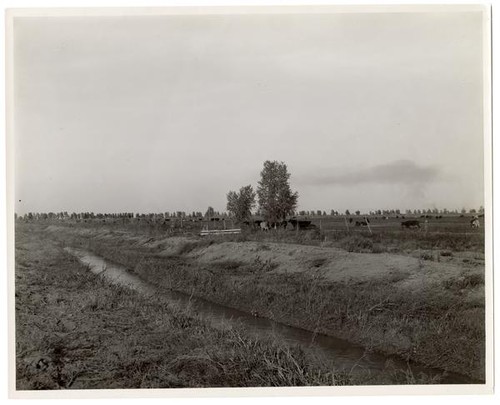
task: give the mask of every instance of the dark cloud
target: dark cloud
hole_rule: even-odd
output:
[[[437,180],[442,176],[441,169],[436,166],[421,166],[410,160],[400,160],[386,164],[378,165],[357,170],[346,171],[332,170],[332,174],[326,173],[319,175],[306,176],[301,179],[302,184],[325,185],[343,185],[348,186],[366,183],[379,184],[425,184]]]

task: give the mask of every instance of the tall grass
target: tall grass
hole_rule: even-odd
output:
[[[120,243],[87,240],[88,247],[100,255],[132,269],[142,277],[157,285],[195,295],[219,303],[262,315],[285,323],[321,333],[345,338],[369,348],[471,376],[478,379],[484,379],[484,300],[464,300],[467,289],[476,288],[482,291],[481,277],[474,273],[464,274],[463,279],[447,282],[442,285],[426,283],[414,291],[399,288],[396,284],[404,278],[396,270],[391,278],[375,281],[358,281],[354,283],[331,282],[321,276],[321,262],[308,273],[277,274],[272,272],[273,263],[243,263],[222,261],[201,265],[185,254],[200,246],[231,238],[204,241],[180,248],[177,255],[166,257],[158,256],[153,250]],[[331,242],[342,243],[343,238],[348,238],[346,248],[356,251],[360,249],[373,249],[389,237],[397,237],[388,233],[384,236],[361,233],[357,237],[347,234]],[[404,246],[438,246],[435,237],[421,233],[419,239],[407,232],[400,243]],[[275,237],[286,239],[287,235],[284,231],[269,238],[264,232],[244,234],[245,238],[254,239],[264,246]],[[465,248],[468,242],[465,238],[461,246]]]
[[[87,269],[41,234],[35,232],[27,234],[21,231],[17,235],[17,251],[16,286],[16,387],[23,390],[121,388],[218,387],[296,386],[305,385],[334,385],[350,383],[349,376],[334,371],[330,365],[319,364],[299,347],[292,347],[278,340],[249,338],[238,328],[228,326],[215,328],[185,309],[170,304],[159,295],[149,300],[131,290],[107,284],[104,280],[91,274]]]

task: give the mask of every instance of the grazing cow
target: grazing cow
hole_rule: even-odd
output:
[[[270,230],[269,229],[269,225],[267,221],[262,221],[261,223],[260,221],[260,226],[261,230],[266,231]]]
[[[480,228],[480,222],[478,218],[473,218],[475,219],[472,219],[470,223],[471,223],[471,227],[474,228]]]
[[[289,221],[292,226],[293,226],[293,229],[302,229],[312,229],[313,227],[310,220],[302,220],[292,219]]]
[[[409,220],[401,222],[401,225],[403,229],[405,228],[409,229],[420,228],[420,222],[417,220]]]

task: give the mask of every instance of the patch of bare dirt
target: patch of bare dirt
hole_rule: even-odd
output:
[[[447,279],[459,276],[466,266],[462,262],[456,261],[449,263],[428,261],[409,256],[390,254],[350,253],[338,248],[270,243],[246,242],[225,242],[208,246],[191,252],[189,256],[204,264],[217,263],[224,260],[231,261],[239,261],[248,264],[258,261],[269,261],[275,264],[273,272],[282,273],[308,272],[314,270],[320,270],[326,279],[339,282],[358,282],[385,279],[397,282],[399,287],[404,289],[417,287],[422,284],[439,283]]]

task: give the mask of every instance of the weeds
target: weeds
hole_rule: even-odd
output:
[[[288,346],[282,342],[263,339],[259,340],[246,337],[236,328],[216,329],[182,309],[170,305],[159,296],[154,300],[147,300],[133,291],[110,285],[98,277],[91,275],[72,258],[37,234],[17,234],[19,245],[25,240],[35,241],[32,247],[23,253],[25,268],[15,270],[19,278],[16,284],[16,322],[17,388],[30,390],[108,388],[229,387],[318,385],[347,384],[349,379],[317,364],[301,348]],[[49,261],[57,266],[48,265]],[[45,278],[47,282],[39,283]]]
[[[462,289],[482,287],[485,278],[475,273],[465,274],[459,280],[447,281],[443,284],[425,283],[416,290],[401,289],[395,283],[406,279],[406,273],[396,270],[388,279],[350,283],[332,282],[308,273],[272,273],[272,261],[258,259],[255,263],[242,265],[234,261],[203,265],[185,256],[160,257],[145,248],[125,245],[118,248],[108,243],[91,243],[96,253],[131,268],[142,277],[160,286],[187,293],[249,312],[256,310],[261,315],[309,330],[341,337],[386,353],[393,353],[408,359],[475,377],[480,379],[484,378],[484,305],[466,303],[459,293]],[[388,232],[372,235],[361,232],[350,234],[346,232],[328,239],[336,246],[343,244],[348,251],[366,252],[386,247],[389,251],[405,249],[447,251],[453,243],[463,249],[480,242],[481,235],[454,235],[449,240],[420,232]],[[262,245],[271,240],[268,232],[258,234],[249,234],[248,238],[258,238]],[[288,242],[293,240],[292,234],[278,231],[271,237]],[[191,252],[202,245],[190,242],[188,248],[181,248],[181,252]],[[425,272],[424,260],[433,260],[423,252],[420,262]],[[312,269],[321,268],[321,263],[313,263]],[[216,243],[205,239],[202,243]],[[415,381],[422,377],[413,375]]]

